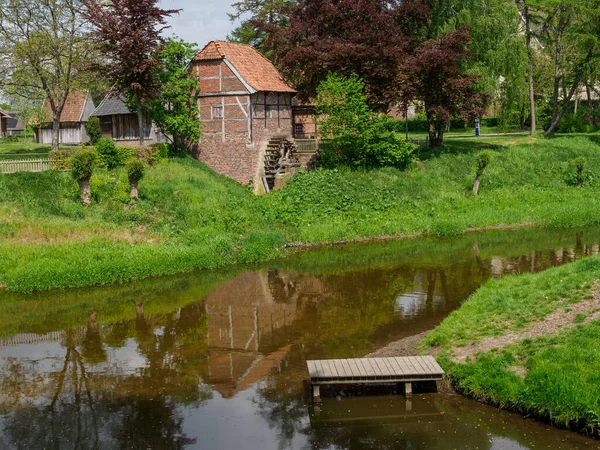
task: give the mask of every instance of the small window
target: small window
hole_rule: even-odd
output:
[[[302,135],[303,133],[303,124],[301,123],[295,123],[294,126],[294,134],[297,135]]]
[[[213,105],[211,110],[212,112],[212,119],[222,119],[223,117],[223,106],[221,105]]]

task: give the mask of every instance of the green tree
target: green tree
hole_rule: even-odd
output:
[[[168,39],[165,46],[158,56],[160,63],[157,78],[161,86],[158,94],[144,104],[148,116],[165,135],[171,137],[174,147],[178,150],[184,149],[187,144],[197,142],[201,134],[201,127],[198,118],[198,110],[194,95],[199,89],[197,77],[189,77],[189,62],[197,52],[195,45],[176,39]]]
[[[368,98],[364,91],[364,83],[358,76],[354,74],[347,78],[336,74],[329,74],[326,80],[320,83],[317,89],[316,106],[317,113],[323,117],[319,122],[319,132],[321,137],[330,142],[326,143],[330,148],[323,157],[329,160],[328,165],[344,164],[353,167],[360,167],[369,168],[385,166],[404,167],[409,161],[417,146],[401,139],[391,130],[390,121],[385,115],[377,115],[368,107]]]
[[[18,95],[27,98],[45,97],[51,110],[52,132],[52,149],[57,151],[59,142],[60,117],[69,93],[73,89],[86,82],[87,69],[95,51],[95,47],[89,44],[80,12],[81,6],[79,0],[0,0],[0,70],[0,88],[12,95]]]
[[[234,29],[226,38],[231,41],[248,44],[256,48],[262,53],[269,54],[265,47],[265,43],[270,35],[270,30],[272,27],[283,28],[287,28],[288,24],[288,14],[291,8],[296,4],[296,0],[242,0],[231,5],[235,12],[228,14],[230,20],[234,22],[242,18],[241,24]]]

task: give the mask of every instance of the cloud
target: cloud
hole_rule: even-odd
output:
[[[166,30],[163,34],[168,37],[175,35],[189,42],[197,44],[200,49],[212,40],[224,40],[229,32],[237,25],[230,22],[227,13],[233,11],[230,5],[227,1],[195,0],[161,0],[160,4],[162,8],[169,9],[182,9],[181,13],[173,15],[168,21],[171,28]]]

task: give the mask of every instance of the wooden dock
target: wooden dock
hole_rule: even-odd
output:
[[[444,371],[432,356],[411,356],[409,357],[395,357],[348,359],[314,360],[307,361],[307,365],[311,383],[313,388],[313,398],[318,401],[320,397],[320,385],[327,384],[393,383],[404,383],[406,396],[412,395],[412,382],[425,381],[438,381],[443,379]]]

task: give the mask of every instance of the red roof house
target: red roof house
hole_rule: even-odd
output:
[[[73,91],[69,93],[60,117],[60,127],[59,144],[79,144],[90,141],[85,129],[85,124],[88,120],[90,115],[95,109],[94,103],[88,91]],[[32,118],[31,123],[35,124],[36,128],[36,139],[38,143],[47,144],[52,144],[52,113],[48,99],[44,101],[41,115]]]
[[[291,101],[295,91],[288,85],[272,63],[256,50],[248,45],[221,41],[212,41],[203,48],[192,61],[191,72],[198,77],[200,88],[198,95],[199,116],[202,123],[202,136],[194,153],[197,157],[218,172],[245,184],[252,184],[256,192],[273,188],[276,174],[281,172],[281,162],[287,158],[288,150],[293,146]]]

